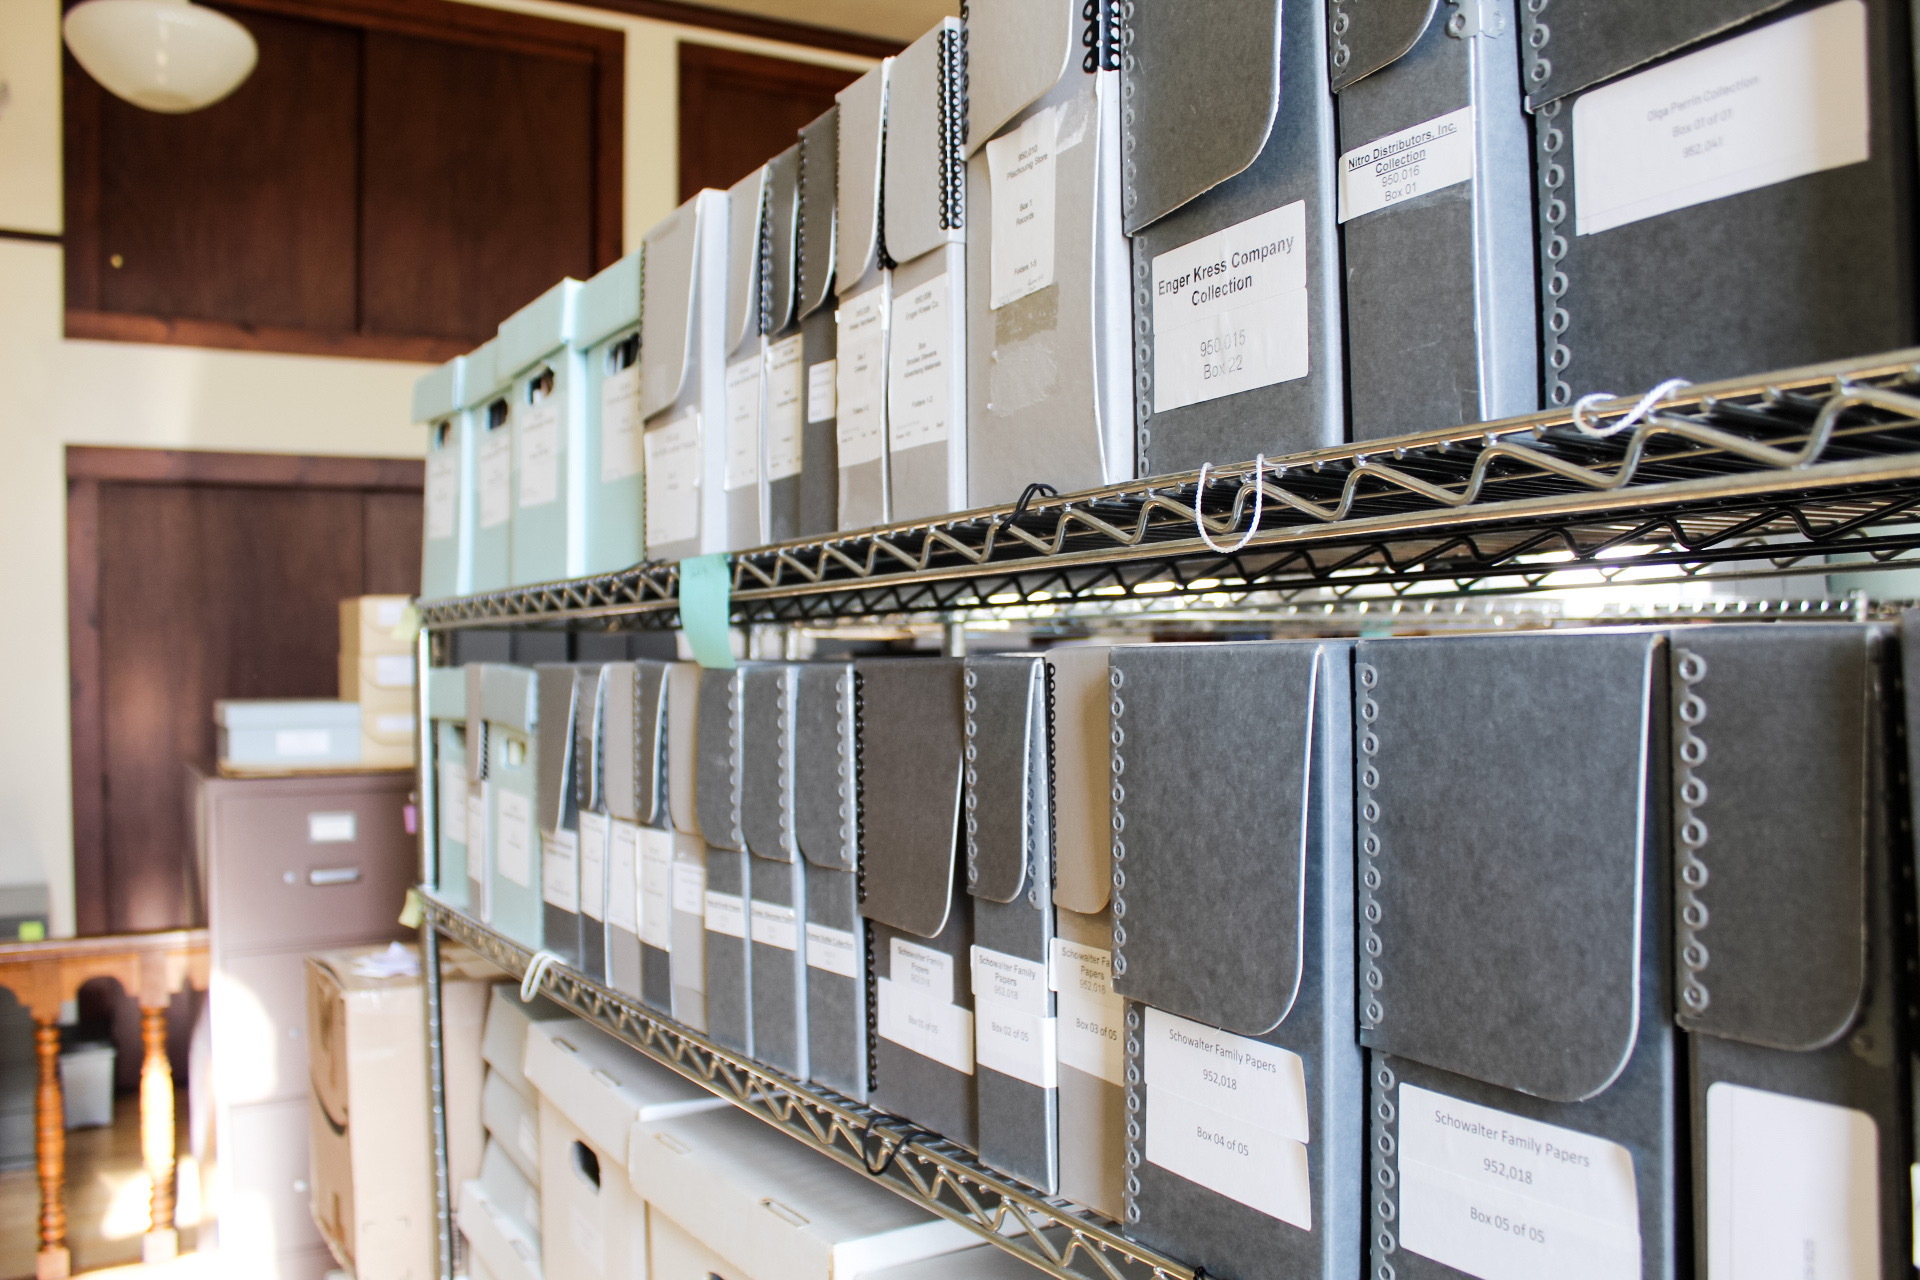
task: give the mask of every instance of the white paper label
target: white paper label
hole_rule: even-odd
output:
[[[374,723],[377,732],[384,735],[393,735],[409,733],[413,730],[415,722],[411,713],[395,713],[376,716]]]
[[[672,870],[672,905],[675,912],[699,916],[704,915],[705,891],[705,868],[699,864],[675,861]]]
[[[611,483],[640,473],[642,468],[642,450],[643,430],[640,412],[640,370],[637,364],[604,377],[601,386],[601,456],[600,479],[602,483]]]
[[[894,298],[887,387],[889,449],[896,451],[947,441],[949,433],[949,373],[947,347],[951,337],[949,282],[945,274]]]
[[[481,529],[493,528],[509,523],[512,511],[511,483],[513,445],[510,431],[503,427],[482,432],[476,464],[477,511],[478,525]]]
[[[907,984],[882,977],[876,981],[876,1028],[880,1037],[970,1076],[974,1066],[974,1038],[973,1015],[969,1010],[935,999]]]
[[[807,423],[815,423],[832,420],[836,413],[836,402],[837,360],[827,360],[807,367]]]
[[[838,467],[844,468],[881,459],[884,450],[886,286],[882,283],[841,304],[837,313],[837,344],[836,379]]]
[[[1623,1147],[1597,1137],[1530,1120],[1402,1083],[1398,1088],[1401,1245],[1408,1249],[1483,1280],[1529,1280],[1546,1274],[1571,1280],[1637,1280],[1641,1273],[1641,1242],[1632,1155]]]
[[[798,946],[796,915],[793,907],[753,900],[751,904],[751,938],[752,942],[794,952]]]
[[[995,310],[1054,283],[1056,166],[1054,162],[1060,107],[1040,111],[1012,132],[986,143],[991,198],[990,307]]]
[[[1051,1014],[1047,968],[1044,962],[1024,959],[974,944],[970,949],[971,990],[977,999],[992,999],[1035,1017],[1047,1017]]]
[[[746,940],[747,930],[745,903],[740,896],[705,890],[704,895],[704,918],[706,931]]]
[[[496,852],[497,858],[496,869],[506,879],[522,887],[530,887],[531,873],[531,838],[532,816],[529,799],[518,793],[502,789],[498,791],[499,828]]]
[[[386,688],[413,687],[415,681],[415,661],[412,655],[376,655],[374,660],[376,685]]]
[[[397,599],[377,599],[374,608],[376,626],[390,630],[399,624],[407,606],[405,598]]]
[[[1877,1129],[1871,1116],[1857,1110],[1716,1081],[1707,1090],[1708,1280],[1840,1280],[1881,1275]]]
[[[768,346],[767,354],[766,427],[768,480],[773,481],[797,475],[801,472],[803,441],[803,338],[796,335]]]
[[[1145,1130],[1146,1158],[1154,1164],[1256,1210],[1305,1230],[1312,1230],[1308,1153],[1306,1145],[1167,1090],[1149,1086]]]
[[[541,837],[543,901],[561,910],[576,913],[580,910],[580,887],[578,839],[575,832],[562,831],[554,834],[543,833]]]
[[[1055,938],[1051,945],[1050,982],[1057,995],[1059,1062],[1118,1086],[1124,1083],[1123,1019],[1125,1002],[1113,992],[1110,951]]]
[[[518,433],[519,507],[527,509],[551,503],[559,497],[560,401],[550,396],[538,404],[521,407],[523,417]]]
[[[1469,106],[1379,139],[1343,154],[1340,161],[1339,220],[1344,221],[1471,179],[1474,156],[1473,108]]]
[[[1305,202],[1296,201],[1153,259],[1154,409],[1160,412],[1306,376],[1309,372]]]
[[[1572,106],[1574,184],[1577,234],[1585,235],[1820,171],[1865,161],[1870,157],[1866,6],[1858,0],[1843,0],[1713,45],[1580,96]]]
[[[732,490],[756,484],[759,479],[761,440],[762,391],[762,354],[757,353],[727,367],[725,378],[726,393],[726,456],[725,489]]]
[[[644,433],[645,471],[645,519],[647,544],[652,547],[694,539],[698,533],[699,491],[701,465],[700,416],[691,411],[675,421]]]
[[[484,783],[469,785],[466,801],[466,813],[469,879],[479,881],[483,886],[487,884],[491,855],[489,802],[490,788]]]
[[[609,818],[605,815],[582,810],[579,815],[580,912],[590,918],[601,921],[606,920],[607,863],[610,835]]]
[[[1056,1020],[1049,1016],[1036,1016],[1012,1005],[988,998],[977,998],[975,1014],[976,1056],[979,1065],[1043,1089],[1057,1088],[1058,1050]]]
[[[442,540],[453,537],[456,531],[456,516],[459,482],[459,458],[457,446],[450,444],[429,454],[427,459],[424,496],[426,535],[428,540]]]
[[[1112,988],[1111,953],[1107,950],[1080,944],[1056,937],[1051,942],[1049,979],[1052,989],[1064,997],[1071,996],[1090,1001],[1120,1001]]]
[[[312,812],[308,814],[309,841],[313,843],[348,843],[355,840],[357,827],[356,814],[352,811],[335,812]]]
[[[439,803],[437,811],[443,840],[460,845],[467,844],[468,834],[467,782],[465,763],[442,762],[439,766]]]
[[[274,735],[274,752],[276,756],[285,758],[323,756],[331,751],[331,736],[328,730],[321,729],[307,730],[277,730]]]
[[[1298,1142],[1310,1142],[1303,1060],[1287,1050],[1206,1026],[1147,1006],[1145,1011],[1144,1070],[1146,1084],[1177,1094]]]
[[[908,989],[944,1004],[952,1001],[956,992],[953,977],[953,958],[939,951],[895,938],[890,943],[890,973],[892,980]]]
[[[859,947],[857,937],[851,932],[809,922],[806,926],[806,961],[808,966],[849,978],[857,977],[859,964]]]
[[[615,818],[609,824],[607,890],[607,925],[637,935],[641,925],[640,887],[638,866],[640,839],[638,826]]]
[[[676,869],[672,861],[673,837],[669,832],[648,828],[636,828],[639,845],[639,937],[649,946],[662,951],[671,951],[672,928],[671,923]],[[704,883],[693,898],[704,910]]]

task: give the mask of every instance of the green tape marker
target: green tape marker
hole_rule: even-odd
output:
[[[729,627],[731,575],[728,557],[723,553],[682,560],[679,567],[679,594],[681,627],[696,660],[703,668],[734,669]]]

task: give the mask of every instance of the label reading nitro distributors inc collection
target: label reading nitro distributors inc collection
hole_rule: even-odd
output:
[[[1379,139],[1342,155],[1339,170],[1339,220],[1343,222],[1471,179],[1474,159],[1473,108],[1469,106]]]
[[[1305,204],[1297,201],[1153,258],[1153,388],[1156,413],[1302,377],[1309,373]]]

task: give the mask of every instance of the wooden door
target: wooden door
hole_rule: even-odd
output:
[[[683,41],[679,47],[679,121],[680,199],[684,201],[703,188],[725,189],[798,141],[798,129],[816,119],[833,105],[835,93],[858,77],[860,72],[751,54]]]

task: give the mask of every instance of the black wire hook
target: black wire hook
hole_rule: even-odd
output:
[[[1003,528],[1019,519],[1026,514],[1029,507],[1036,497],[1058,497],[1058,491],[1054,486],[1041,482],[1033,482],[1026,486],[1011,513],[1003,517],[997,523],[999,528]]]

